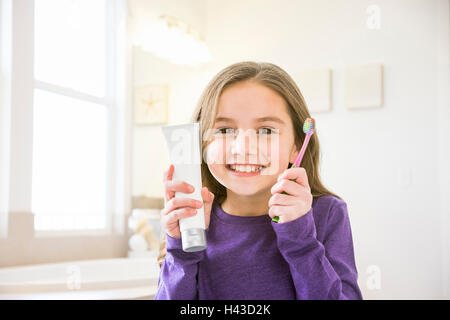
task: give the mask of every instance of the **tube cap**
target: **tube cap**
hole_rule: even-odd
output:
[[[189,229],[182,231],[181,237],[182,239],[182,245],[183,251],[188,252],[193,252],[205,250],[207,246],[206,239],[206,234],[204,229],[198,228],[191,228],[193,229]]]

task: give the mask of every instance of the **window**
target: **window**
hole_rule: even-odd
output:
[[[117,1],[103,0],[40,0],[34,2],[34,81],[33,104],[33,132],[31,209],[34,214],[35,231],[66,230],[107,229],[111,227],[112,200],[114,189],[112,183],[115,172],[110,163],[114,163],[113,121],[117,106],[114,94],[116,71],[114,4]]]
[[[32,211],[35,215],[35,230],[64,229],[101,229],[106,227],[106,199],[107,131],[107,107],[103,105],[77,99],[35,88],[34,99],[34,112],[32,198]]]
[[[40,0],[35,2],[35,18],[34,69],[35,79],[98,97],[105,96],[107,59],[106,54],[110,54],[106,49],[107,29],[113,26],[106,26],[106,0]]]

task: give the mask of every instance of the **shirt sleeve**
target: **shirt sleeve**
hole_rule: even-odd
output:
[[[335,300],[342,299],[363,299],[357,283],[357,271],[355,263],[352,235],[347,209],[345,202],[339,202],[330,209],[325,236],[323,243],[317,240],[317,233],[312,209],[305,215],[293,221],[285,223],[272,223],[277,236],[277,244],[281,253],[289,265],[296,292],[297,299],[309,299],[314,300],[331,299]]]
[[[182,244],[181,239],[175,239],[166,234],[167,241],[166,246],[167,253],[161,267],[158,283],[158,288],[154,300],[197,300],[198,298],[197,276],[198,272],[198,264],[204,257],[205,251],[193,252],[184,252],[182,249]]]

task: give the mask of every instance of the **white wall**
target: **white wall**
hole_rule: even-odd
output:
[[[333,109],[330,113],[314,114],[322,147],[322,177],[325,185],[343,197],[348,204],[353,231],[360,286],[366,299],[411,299],[448,298],[448,268],[443,265],[448,246],[449,219],[445,220],[449,206],[447,201],[449,172],[444,166],[449,158],[448,142],[449,121],[439,117],[448,116],[448,69],[442,74],[441,68],[448,56],[448,39],[441,26],[448,26],[448,0],[398,0],[394,1],[338,0],[280,0],[176,1],[156,2],[153,7],[188,20],[203,31],[215,61],[201,68],[182,68],[171,65],[140,51],[135,51],[134,68],[136,84],[166,81],[171,84],[169,123],[187,122],[204,86],[211,76],[220,69],[232,63],[243,60],[269,61],[278,64],[291,74],[308,67],[325,66],[333,70],[332,100]],[[151,127],[136,127],[134,131],[133,195],[162,196],[162,174],[168,164],[164,141],[159,126]],[[344,104],[344,67],[379,61],[384,65],[384,104],[382,108],[364,111],[346,111]],[[380,29],[368,29],[366,8],[375,4],[380,8]],[[368,285],[370,266],[376,266],[381,272],[381,289],[370,290]],[[401,172],[410,172],[411,184],[403,187],[400,182]]]

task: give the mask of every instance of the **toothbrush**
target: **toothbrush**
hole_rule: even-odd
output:
[[[311,118],[307,118],[304,123],[303,126],[303,131],[306,135],[306,136],[301,149],[296,159],[291,167],[291,168],[298,167],[299,167],[305,152],[307,146],[309,142],[310,138],[314,132],[315,124],[315,120]],[[271,220],[273,221],[277,223],[278,223],[279,219],[278,215]],[[282,194],[287,194],[287,193],[283,191]],[[291,181],[296,181],[295,179],[291,179]]]

